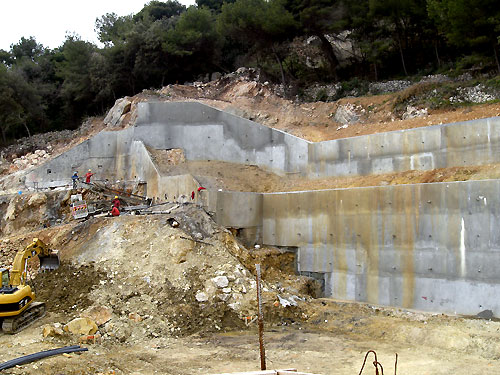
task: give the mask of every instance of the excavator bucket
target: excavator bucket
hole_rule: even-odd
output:
[[[44,256],[39,256],[40,264],[40,270],[43,271],[51,271],[56,269],[59,268],[60,262],[59,255],[57,254],[50,254],[52,255]]]

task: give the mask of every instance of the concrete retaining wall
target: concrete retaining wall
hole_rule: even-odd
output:
[[[215,109],[199,103],[139,103],[134,137],[155,148],[184,148],[188,160],[215,160],[253,164],[281,173],[299,173],[311,177],[378,174],[404,171],[412,169],[420,170],[469,165],[480,165],[500,162],[500,117],[458,123],[425,127],[315,143],[303,140],[278,130],[265,127],[256,123]]]
[[[229,227],[246,228],[262,237],[262,244],[297,248],[298,271],[306,275],[313,274],[322,276],[325,287],[325,295],[336,298],[431,311],[474,315],[486,309],[491,309],[496,317],[500,316],[500,190],[500,180],[476,181],[391,186],[268,194],[207,191],[212,210],[217,212],[215,218],[221,224]]]
[[[265,244],[298,248],[298,269],[305,273],[323,274],[326,294],[333,297],[433,311],[475,314],[488,308],[500,317],[500,275],[496,268],[500,261],[500,180],[376,187],[306,192],[264,194],[224,192],[202,192],[198,198],[215,216],[216,220],[224,226],[251,229]],[[217,160],[259,165],[282,173],[297,172],[314,177],[366,174],[500,162],[500,118],[481,120],[318,143],[314,144],[197,103],[140,103],[137,126],[122,131],[101,133],[31,172],[25,181],[28,186],[37,181],[43,185],[70,178],[73,170],[84,171],[89,168],[114,178],[147,180],[149,195],[162,198],[165,193],[196,190],[196,181],[182,176],[174,178],[160,176],[144,145],[158,149],[183,148],[188,160]]]
[[[311,144],[309,156],[310,175],[315,177],[353,175],[364,175],[388,173],[410,170],[427,170],[448,167],[474,165],[481,165],[500,162],[500,117],[442,125],[425,127],[336,140]]]
[[[258,165],[275,171],[279,173],[290,172],[303,172],[307,170],[308,142],[294,136],[218,110],[199,103],[192,102],[182,103],[148,103],[139,103],[134,135],[135,138],[156,149],[183,148],[187,160],[215,160]]]
[[[275,194],[265,194],[263,198],[263,242],[269,245],[298,247],[298,271],[324,273],[326,295],[338,298],[433,311],[467,314],[475,314],[489,308],[500,317],[500,230],[500,180],[391,186]]]
[[[114,132],[103,132],[38,168],[27,176],[26,185],[31,188],[34,181],[43,186],[61,181],[69,181],[74,169],[81,173],[91,168],[98,173],[96,177],[107,176],[118,179],[129,178],[132,163],[130,156],[135,157],[132,147],[135,141],[141,141],[149,147],[159,149],[182,148],[188,160],[216,160],[256,165],[281,173],[299,173],[311,177],[376,174],[403,171],[411,169],[425,170],[445,167],[500,163],[500,118],[494,118],[357,137],[316,143],[312,143],[285,133],[195,102],[183,103],[139,103],[138,108],[138,118],[134,127]]]

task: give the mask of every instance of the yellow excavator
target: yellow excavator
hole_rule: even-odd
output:
[[[35,238],[24,250],[20,250],[16,255],[10,273],[8,269],[1,269],[0,308],[0,320],[3,332],[11,334],[17,333],[45,315],[45,304],[42,302],[35,302],[35,294],[27,283],[28,275],[27,268],[29,259],[38,256],[40,261],[40,271],[50,271],[58,268],[60,263],[59,259],[58,252],[50,249],[42,240]]]

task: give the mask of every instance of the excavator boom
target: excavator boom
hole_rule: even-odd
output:
[[[0,322],[5,333],[16,333],[33,323],[45,314],[45,304],[41,302],[35,302],[35,294],[27,283],[28,274],[27,269],[28,261],[37,255],[40,258],[40,270],[52,270],[59,267],[59,257],[57,252],[52,250],[42,241],[36,238],[25,249],[18,252],[15,257],[12,268],[9,276],[9,270],[5,269],[0,270],[2,284],[0,288]]]

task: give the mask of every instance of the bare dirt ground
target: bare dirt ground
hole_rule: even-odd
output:
[[[265,333],[266,351],[268,368],[296,368],[314,373],[348,375],[358,374],[365,354],[369,350],[375,350],[386,373],[394,373],[395,353],[398,354],[397,374],[449,375],[498,374],[498,323],[430,315],[420,313],[402,312],[400,316],[363,305],[340,303],[329,300],[320,300],[311,305],[322,320],[316,324],[303,322],[288,326],[268,325]],[[248,328],[224,333],[206,333],[176,338],[168,337],[151,340],[146,338],[141,342],[127,345],[112,343],[88,344],[89,352],[69,357],[55,357],[6,371],[9,374],[200,374],[259,370],[258,336],[254,324]],[[50,314],[39,325],[16,335],[16,342],[5,336],[0,336],[0,343],[4,349],[0,355],[1,360],[57,346],[61,342],[48,342],[41,337],[41,324],[51,320]],[[370,358],[364,373],[375,374]],[[72,344],[78,342],[74,339],[63,344]]]
[[[212,189],[221,189],[230,191],[260,192],[265,193],[276,192],[297,191],[376,186],[459,181],[494,179],[500,178],[500,164],[491,164],[487,165],[443,168],[426,171],[411,170],[403,172],[374,175],[346,177],[333,177],[317,179],[307,179],[295,174],[278,175],[253,165],[245,165],[234,163],[215,161],[187,161],[173,162],[161,157],[162,151],[153,152],[153,157],[158,165],[162,174],[169,175],[184,174],[188,173],[194,176],[204,187]]]

